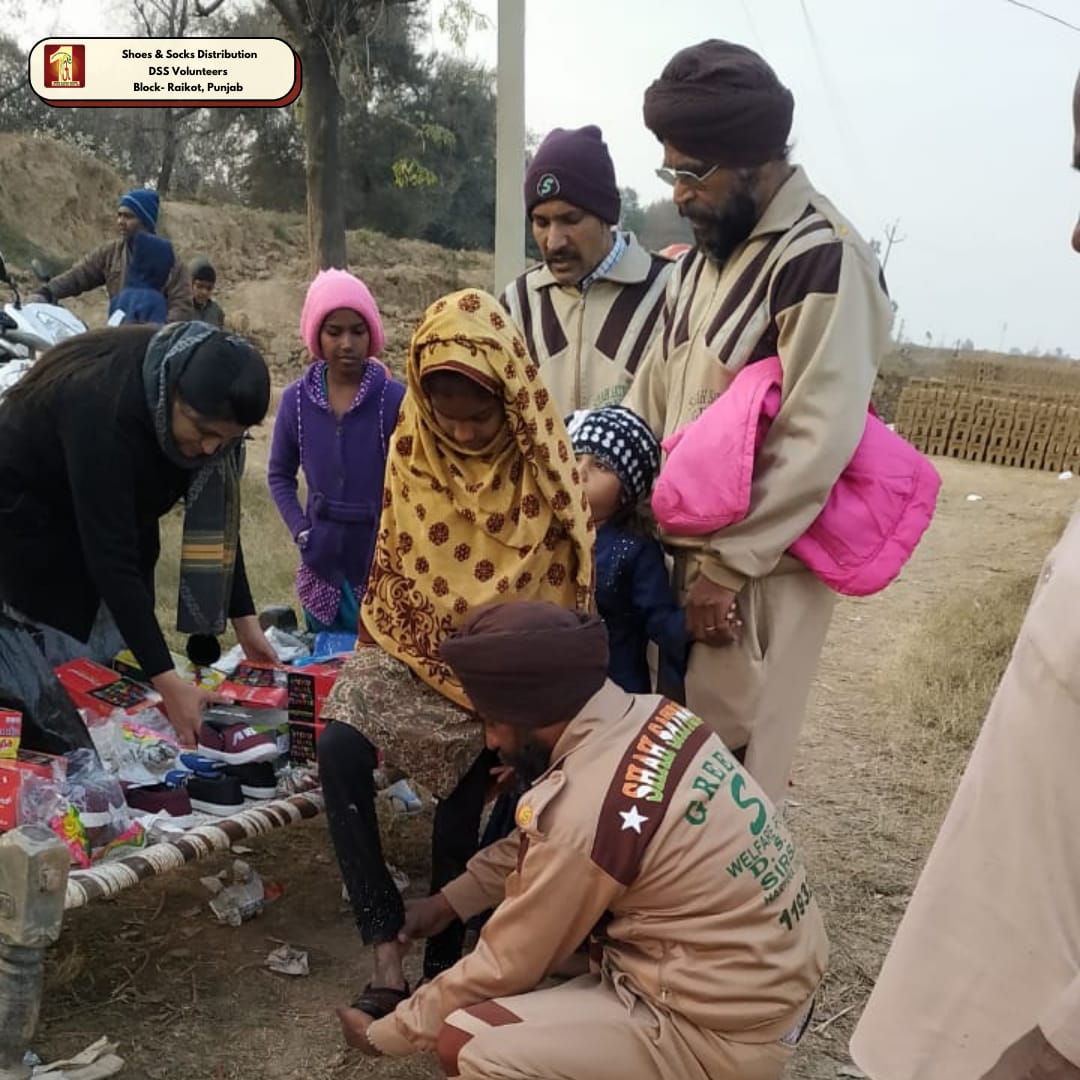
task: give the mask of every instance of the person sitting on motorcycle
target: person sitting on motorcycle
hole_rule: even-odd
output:
[[[224,313],[220,305],[211,298],[216,284],[216,270],[205,256],[198,256],[189,265],[191,282],[192,302],[196,319],[220,329],[224,329]]]
[[[43,285],[31,299],[52,303],[104,286],[111,301],[118,295],[127,283],[128,266],[132,251],[132,239],[140,232],[156,233],[159,210],[159,198],[156,192],[148,189],[134,189],[121,196],[117,210],[118,238],[103,244],[66,271]],[[184,266],[174,253],[172,265],[162,289],[167,305],[166,317],[168,322],[190,320],[194,314],[190,288]]]
[[[163,290],[175,261],[173,247],[168,240],[144,231],[137,231],[131,241],[124,288],[110,301],[109,314],[122,313],[122,323],[164,324],[167,320],[168,306]]]

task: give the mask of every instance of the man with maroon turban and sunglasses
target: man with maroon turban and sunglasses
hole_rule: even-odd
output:
[[[794,99],[764,59],[745,47],[715,39],[679,51],[644,95],[644,122],[664,147],[660,176],[672,185],[675,204],[693,228],[697,246],[678,261],[669,284],[662,327],[625,400],[663,440],[693,420],[727,389],[741,369],[764,358],[779,357],[783,370],[782,405],[757,454],[748,514],[713,534],[693,538],[665,536],[675,554],[675,576],[693,639],[685,685],[687,705],[710,724],[775,802],[783,799],[809,692],[834,607],[834,594],[787,550],[815,520],[862,437],[875,376],[889,339],[892,311],[876,255],[788,155]]]

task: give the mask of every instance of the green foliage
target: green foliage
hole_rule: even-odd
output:
[[[448,37],[459,51],[463,51],[472,32],[486,30],[491,24],[488,18],[475,10],[469,0],[449,0],[442,9],[438,22],[440,31]]]
[[[645,210],[641,207],[638,195],[635,189],[628,187],[620,188],[621,205],[620,228],[631,232],[639,236],[645,227]]]
[[[398,159],[391,166],[395,186],[399,188],[425,188],[435,186],[439,181],[435,173],[414,159]]]
[[[643,211],[643,221],[638,232],[638,237],[642,244],[650,250],[657,251],[672,243],[694,243],[693,231],[687,221],[679,215],[678,211],[671,198],[650,203]]]

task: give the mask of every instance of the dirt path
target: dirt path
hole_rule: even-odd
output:
[[[388,1080],[427,1080],[440,1074],[427,1062],[364,1061],[342,1055],[333,1008],[364,982],[364,954],[344,905],[323,822],[315,821],[256,842],[250,860],[267,879],[283,883],[286,893],[260,919],[239,929],[219,928],[208,915],[199,877],[228,864],[227,858],[193,868],[72,916],[52,959],[38,1050],[49,1057],[79,1049],[103,1033],[120,1040],[131,1080],[267,1080],[378,1077]],[[1047,549],[1045,523],[1059,517],[1080,490],[1051,476],[943,462],[944,490],[937,522],[902,579],[880,598],[840,604],[824,659],[794,777],[789,812],[829,919],[834,956],[813,1031],[790,1074],[800,1080],[826,1080],[847,1062],[846,1042],[942,814],[956,776],[942,774],[926,746],[895,738],[880,676],[933,599],[962,589],[993,590],[1000,575],[1036,569]],[[280,939],[310,951],[312,977],[290,981],[262,970],[262,960]],[[979,503],[965,500],[972,491],[984,497]]]

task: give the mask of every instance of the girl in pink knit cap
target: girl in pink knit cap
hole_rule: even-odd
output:
[[[314,360],[303,376],[284,391],[276,418],[268,470],[270,493],[298,548],[301,560],[295,583],[309,629],[357,634],[358,604],[366,584],[380,512],[386,456],[404,390],[377,358],[386,341],[378,308],[365,283],[342,269],[321,270],[309,287],[300,319],[301,336]],[[300,506],[297,475],[302,468],[308,489],[307,506]]]

